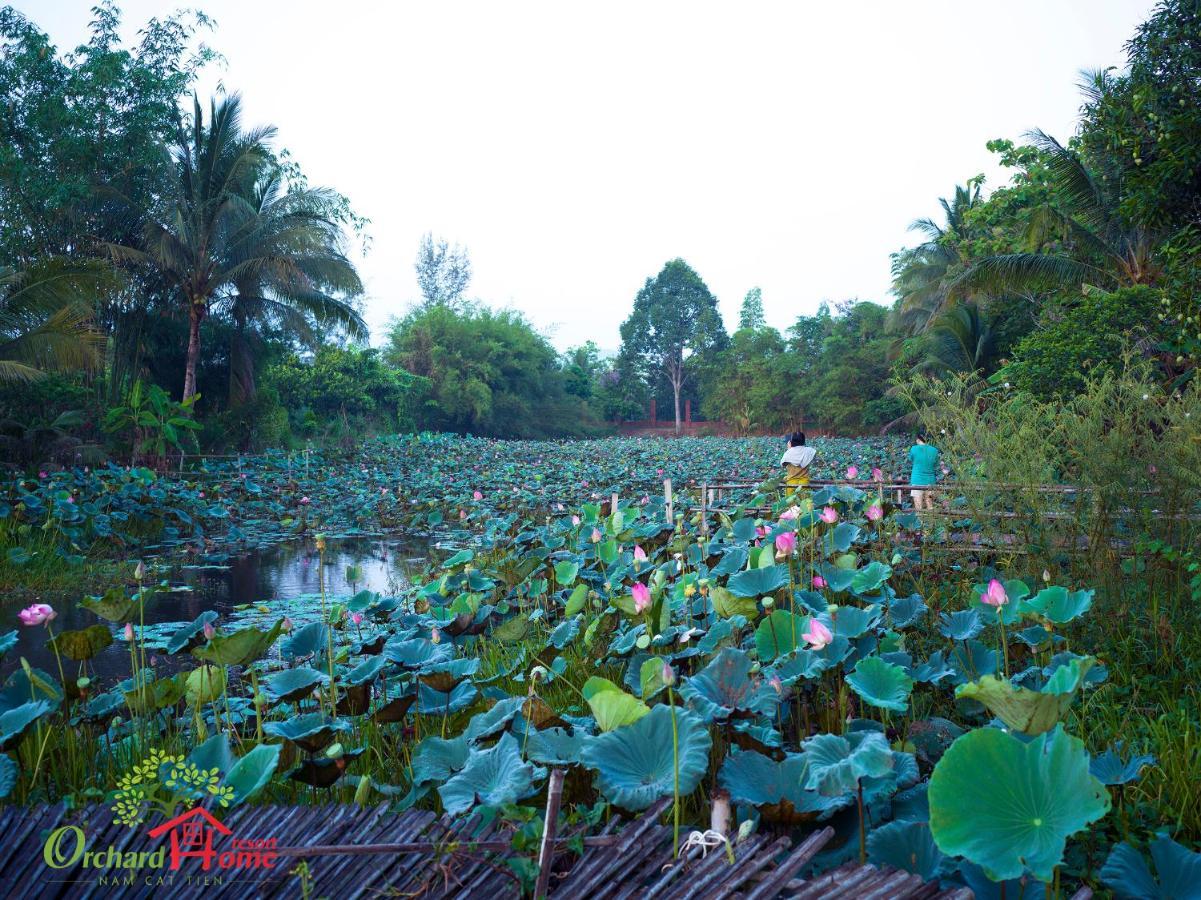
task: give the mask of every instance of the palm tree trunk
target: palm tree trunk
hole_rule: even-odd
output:
[[[200,327],[204,311],[204,306],[194,300],[189,305],[189,337],[185,367],[185,379],[182,399],[185,403],[196,394],[196,373],[200,352]]]

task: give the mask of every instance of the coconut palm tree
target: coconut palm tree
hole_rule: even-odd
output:
[[[977,303],[969,301],[955,306],[935,318],[921,340],[925,342],[925,354],[914,370],[930,374],[942,374],[948,372],[974,373],[989,370],[997,360],[997,342],[992,320],[987,312],[983,311]]]
[[[93,297],[113,279],[111,271],[93,264],[79,264],[60,259],[48,259],[21,269],[0,267],[0,383],[34,381],[53,371],[87,368],[97,362],[105,338],[93,328]]]
[[[255,214],[231,244],[235,255],[245,248],[258,254],[273,246],[275,254],[288,256],[301,276],[280,280],[266,277],[264,272],[249,268],[237,277],[230,292],[218,302],[234,324],[230,348],[230,406],[253,400],[256,394],[255,333],[268,325],[282,328],[307,347],[318,347],[326,330],[337,327],[353,339],[366,340],[370,331],[350,299],[361,294],[363,287],[355,268],[342,252],[343,234],[330,211],[336,207],[339,197],[327,189],[303,187],[289,190],[279,166],[270,166],[253,187],[249,202]]]
[[[958,277],[968,265],[965,243],[972,233],[967,214],[981,203],[980,184],[976,178],[957,186],[951,201],[941,197],[939,202],[944,212],[944,223],[940,224],[930,218],[916,219],[909,228],[925,236],[923,243],[895,254],[892,267],[893,283],[892,291],[898,298],[893,314],[893,326],[904,334],[911,335],[925,331],[936,317],[962,298],[966,291],[953,289]]]
[[[362,291],[351,262],[342,254],[339,229],[315,201],[325,196],[319,191],[309,191],[307,198],[292,199],[277,185],[265,194],[259,189],[273,165],[267,144],[274,134],[274,128],[242,129],[240,96],[233,94],[212,99],[207,124],[199,99],[194,97],[191,123],[179,126],[174,154],[177,175],[174,195],[167,198],[159,210],[135,211],[143,221],[138,247],[107,245],[115,260],[152,267],[175,288],[179,309],[188,316],[189,330],[182,397],[185,402],[196,394],[196,370],[200,356],[201,324],[219,304],[235,305],[234,297],[244,294],[246,301],[239,314],[246,323],[268,308],[277,315],[286,307],[330,312],[334,293],[353,295]],[[296,324],[296,316],[288,316],[285,323]]]
[[[1052,245],[1057,249],[995,255],[977,260],[951,283],[952,291],[1028,292],[1093,284],[1106,290],[1153,282],[1160,272],[1154,256],[1159,236],[1149,229],[1127,219],[1120,210],[1122,179],[1112,160],[1100,159],[1087,162],[1076,152],[1040,130],[1027,136],[1043,154],[1056,202],[1038,211],[1031,221],[1027,237],[1028,245],[1037,249]]]

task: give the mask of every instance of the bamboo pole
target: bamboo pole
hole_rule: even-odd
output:
[[[539,852],[538,865],[539,872],[534,895],[535,900],[546,897],[548,893],[549,884],[554,856],[554,846],[557,828],[557,819],[561,802],[564,777],[564,769],[552,769],[550,774],[542,840]]]

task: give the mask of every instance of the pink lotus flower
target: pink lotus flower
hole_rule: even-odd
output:
[[[203,631],[204,637],[208,640],[212,640],[216,633],[215,629],[211,622],[206,622],[203,627]]]
[[[599,529],[594,527],[591,533],[590,537],[591,543],[599,543],[602,539],[602,534]]]
[[[573,515],[571,519],[573,527],[578,527],[581,522],[579,515]]]
[[[636,582],[632,587],[631,592],[634,602],[635,609],[637,613],[642,613],[651,606],[651,594],[648,587],[640,582]]]
[[[135,639],[135,632],[132,623],[126,623],[124,630],[124,637],[126,641],[132,643]]]
[[[847,468],[846,473],[846,477],[849,481],[857,478],[859,469],[854,465],[852,465]]]
[[[815,650],[821,650],[832,642],[833,636],[831,632],[827,627],[814,617],[809,620],[808,630],[802,633],[802,637],[811,648]]]
[[[797,506],[792,506],[780,514],[780,522],[797,520],[801,509]]]
[[[996,579],[991,579],[987,588],[981,596],[981,601],[986,604],[999,608],[1009,602],[1003,583]]]
[[[815,575],[812,579],[812,583],[814,588],[819,590],[826,587],[827,583],[823,577],[819,575]]]
[[[788,556],[795,552],[797,542],[796,533],[789,531],[785,531],[776,535],[774,542],[778,555]]]
[[[882,470],[878,467],[872,467],[871,472],[872,480],[877,483],[883,483],[883,474]]]
[[[866,517],[871,521],[877,521],[881,519],[883,515],[882,508],[877,504],[872,504],[866,511]]]
[[[311,502],[308,496],[302,496],[299,502],[303,505],[307,505]]]
[[[281,627],[281,630],[286,633],[290,632],[293,628],[293,624],[291,618],[286,616],[283,620]]]
[[[431,629],[431,637],[430,639],[432,643],[436,644],[440,643],[441,639],[441,634],[439,629],[436,626]]]
[[[770,686],[780,695],[783,695],[784,691],[784,687],[781,680],[778,676],[773,675],[769,681]]]
[[[584,489],[585,488],[589,487],[589,482],[588,480],[584,480],[581,485]]]
[[[639,545],[635,545],[633,552],[633,559],[642,563],[648,559],[646,552]]]
[[[661,476],[664,474],[664,470],[662,468],[658,468],[657,470],[656,468],[656,474],[657,476]],[[44,472],[43,475],[44,477]]]
[[[364,618],[362,612],[353,612],[351,616],[352,623],[357,626],[361,624]]]
[[[48,477],[48,473],[45,471],[40,471],[39,474],[39,478],[44,479]]]
[[[19,611],[18,617],[22,624],[29,626],[39,625],[52,620],[57,616],[52,607],[47,604],[37,603]]]
[[[828,524],[832,524],[838,521],[838,513],[833,507],[825,506],[820,514],[820,520]]]
[[[672,686],[675,682],[675,671],[669,663],[664,663],[661,673],[661,678],[665,685]]]
[[[204,499],[206,495],[204,491],[200,491],[198,495],[200,499]]]
[[[461,520],[463,520],[467,518],[467,512],[464,510],[460,510],[460,514],[459,516]]]
[[[473,493],[473,499],[478,501],[482,499],[483,495],[481,491],[475,490]]]

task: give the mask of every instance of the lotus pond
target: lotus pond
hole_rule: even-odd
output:
[[[773,483],[727,500],[703,519],[688,503],[689,481],[763,476],[778,461],[779,441],[620,441],[526,444],[426,437],[371,444],[350,460],[268,458],[167,479],[129,471],[54,473],[9,489],[8,535],[30,539],[25,555],[96,553],[98,543],[221,563],[241,550],[307,534],[318,570],[346,568],[331,533],[461,529],[472,541],[395,584],[333,578],[285,609],[267,595],[239,610],[194,607],[195,617],[169,626],[152,619],[160,604],[178,603],[152,566],[129,564],[125,586],[83,599],[71,613],[30,606],[22,627],[3,636],[6,678],[0,692],[0,787],[11,802],[105,802],[131,824],[194,804],[353,802],[488,813],[509,822],[515,843],[531,844],[539,834],[549,768],[567,769],[562,829],[575,833],[673,797],[669,815],[682,833],[708,828],[713,800],[729,797],[731,840],[758,828],[795,832],[831,824],[839,837],[812,865],[819,871],[855,857],[893,865],[989,898],[1063,894],[1080,882],[1123,896],[1187,897],[1201,880],[1195,835],[1139,786],[1165,763],[1140,747],[1110,741],[1093,725],[1107,691],[1129,682],[1098,649],[1099,586],[1021,567],[1021,559],[939,556],[924,538],[929,524],[880,497],[869,482],[790,495]],[[822,474],[844,474],[847,466],[901,472],[897,442],[825,444]],[[670,521],[660,492],[663,477],[673,477],[681,492]],[[33,656],[34,635],[50,642],[51,656]]]

